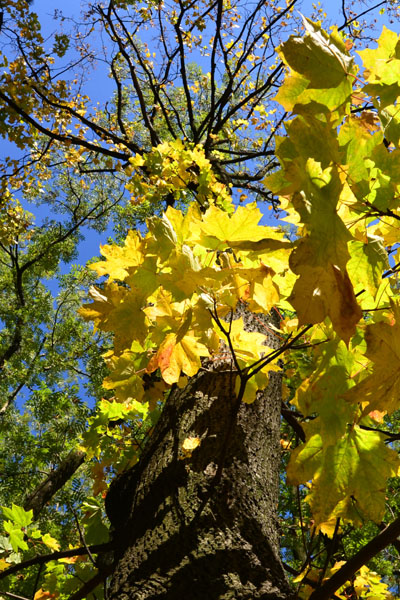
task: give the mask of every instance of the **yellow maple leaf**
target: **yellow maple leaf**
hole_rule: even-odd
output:
[[[268,312],[278,303],[280,298],[278,288],[273,279],[275,272],[266,265],[262,264],[254,268],[247,269],[233,266],[231,277],[237,298],[248,303],[249,310],[256,312],[264,311]]]
[[[43,600],[51,598],[56,598],[58,594],[52,593],[41,588],[35,593],[34,598],[34,600]]]
[[[385,491],[388,478],[398,475],[400,462],[396,452],[386,446],[382,437],[378,432],[364,430],[356,425],[345,434],[334,444],[325,444],[319,430],[320,426],[317,419],[303,426],[307,436],[307,442],[293,450],[287,471],[288,483],[295,485],[313,480],[310,491],[306,499],[310,506],[316,527],[329,536],[333,535],[337,518],[341,517],[344,521],[360,524],[363,516],[378,523],[385,513]]]
[[[93,321],[96,327],[104,331],[114,332],[116,334],[115,345],[116,349],[129,347],[134,339],[143,341],[147,334],[148,329],[146,315],[142,309],[144,300],[139,290],[130,290],[115,283],[105,284],[103,289],[92,286],[89,291],[89,295],[93,299],[92,303],[85,304],[80,308],[78,312],[84,319]]]
[[[316,264],[320,262],[320,258],[312,259],[315,254],[315,250],[309,240],[304,240],[290,258],[290,265],[293,271],[300,276],[296,282],[289,300],[297,312],[300,325],[322,323],[328,315],[335,330],[347,344],[355,331],[355,326],[362,317],[362,312],[356,300],[351,282],[346,270],[331,262]]]
[[[270,350],[265,344],[267,332],[267,328],[265,333],[253,332],[245,331],[243,319],[241,318],[233,320],[229,326],[229,334],[236,357],[243,367],[247,366],[265,356]],[[217,332],[219,331],[217,325],[214,326]],[[225,327],[228,331],[228,326]],[[221,331],[219,334],[222,337]]]
[[[201,228],[204,235],[215,238],[228,247],[231,243],[248,240],[257,241],[266,237],[266,230],[269,229],[259,225],[258,224],[262,217],[262,215],[255,203],[244,206],[239,206],[235,212],[230,217],[226,211],[220,209],[215,206],[211,206],[204,215]]]
[[[52,550],[56,551],[60,549],[60,545],[58,541],[49,534],[47,533],[42,536],[42,540],[45,545]]]
[[[140,265],[144,261],[143,246],[143,241],[139,233],[135,231],[129,231],[124,243],[122,247],[115,244],[109,245],[104,245],[100,247],[101,253],[107,260],[95,262],[89,266],[100,275],[109,275],[109,281],[116,279],[123,281],[129,274],[131,269]]]
[[[201,357],[210,355],[208,349],[192,335],[186,335],[180,338],[174,333],[169,333],[160,346],[158,350],[152,357],[149,362],[146,370],[149,374],[160,367],[161,375],[166,383],[171,384],[178,382],[182,373],[192,377],[197,373],[201,366]]]

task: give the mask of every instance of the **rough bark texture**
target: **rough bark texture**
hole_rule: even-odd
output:
[[[259,395],[252,405],[238,404],[234,391],[235,374],[227,361],[220,361],[192,378],[185,389],[171,391],[162,416],[138,465],[117,479],[111,488],[106,501],[107,511],[114,528],[118,547],[115,570],[109,590],[109,600],[146,599],[192,600],[265,599],[288,599],[291,595],[279,557],[279,537],[276,513],[278,491],[280,403],[280,374],[272,376],[269,388]],[[191,435],[202,439],[190,458],[183,458],[181,448],[183,440]]]

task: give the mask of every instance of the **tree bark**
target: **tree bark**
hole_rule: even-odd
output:
[[[260,392],[252,405],[238,404],[234,391],[235,374],[229,361],[221,360],[208,366],[189,381],[185,389],[172,389],[161,417],[139,463],[116,480],[112,485],[106,499],[107,512],[114,529],[114,538],[117,542],[116,565],[109,589],[109,600],[128,600],[166,599],[170,600],[287,599],[292,597],[279,556],[279,531],[277,519],[278,483],[280,459],[279,437],[281,398],[280,374],[272,374],[267,390]],[[200,437],[201,443],[188,458],[182,452],[182,443],[186,437]]]

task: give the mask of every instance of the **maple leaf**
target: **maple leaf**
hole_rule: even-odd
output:
[[[198,437],[188,437],[183,441],[181,447],[183,454],[183,458],[190,458],[192,454],[192,453],[201,443],[201,439]]]
[[[347,270],[353,286],[356,292],[367,291],[374,299],[381,284],[382,278],[382,273],[389,268],[388,257],[381,239],[376,237],[367,236],[366,241],[350,240],[349,247],[350,259],[347,264]]]
[[[104,356],[107,365],[111,372],[103,381],[103,387],[106,389],[114,389],[118,399],[123,400],[133,399],[140,401],[143,397],[144,393],[143,382],[140,371],[143,371],[144,366],[148,359],[146,351],[136,342],[132,347],[137,351],[128,350],[124,351],[121,355],[117,356],[113,354]]]
[[[341,157],[341,162],[347,166],[348,170],[348,177],[350,181],[352,189],[357,193],[357,187],[353,185],[369,177],[367,158],[370,158],[375,147],[382,142],[383,137],[382,132],[378,131],[374,135],[364,126],[362,118],[352,115],[347,117],[340,129],[338,137],[338,141],[340,145]]]
[[[145,314],[142,309],[145,302],[141,293],[137,290],[129,290],[113,282],[105,285],[103,289],[92,286],[89,291],[90,297],[95,301],[89,304],[84,304],[78,311],[83,318],[94,321],[95,325],[102,330],[116,333],[116,347],[126,348],[135,339],[142,341],[146,338],[148,331],[148,322]]]
[[[346,271],[341,270],[339,266],[334,264],[322,265],[323,264],[308,265],[306,261],[313,255],[315,258],[314,249],[311,244],[300,247],[296,254],[291,257],[291,267],[300,277],[295,284],[289,300],[297,312],[300,325],[311,323],[318,323],[323,321],[326,316],[330,317],[337,332],[347,343],[355,331],[355,326],[362,316],[362,312],[355,299],[354,291],[349,277]]]
[[[397,104],[393,105],[394,104],[384,107],[386,108],[380,107],[379,113],[379,117],[381,121],[383,128],[383,132],[386,140],[398,146],[400,138],[400,127],[399,108]]]
[[[288,480],[291,484],[297,485],[312,480],[311,490],[307,496],[316,526],[329,535],[333,534],[337,517],[341,517],[346,521],[358,522],[357,512],[376,522],[381,520],[385,511],[385,491],[388,478],[398,475],[400,461],[396,452],[386,447],[381,434],[373,431],[367,431],[354,426],[334,444],[325,445],[318,429],[318,422],[315,421],[304,426],[307,432],[307,442],[295,449],[292,453],[287,472]]]
[[[318,423],[320,434],[324,444],[333,444],[345,434],[349,422],[353,422],[357,407],[346,402],[343,396],[353,384],[353,376],[360,370],[360,363],[363,357],[358,348],[354,347],[347,348],[344,342],[328,330],[326,334],[320,335],[314,333],[310,343],[324,343],[316,346],[312,372],[308,377],[304,377],[296,391],[292,402],[304,416],[309,417],[316,414],[320,416]]]
[[[170,333],[165,338],[158,350],[152,357],[149,362],[146,369],[149,374],[159,368],[162,376],[166,383],[171,384],[178,382],[182,372],[189,376],[195,375],[201,367],[201,358],[209,355],[209,350],[192,335],[185,335],[181,338],[178,334]]]
[[[373,363],[372,372],[346,393],[345,398],[350,402],[361,404],[363,415],[376,410],[392,413],[399,408],[400,358],[400,308],[398,304],[392,303],[393,316],[389,322],[381,321],[367,326],[365,336],[367,347],[365,354]]]
[[[98,462],[93,465],[91,469],[93,482],[93,495],[96,496],[100,493],[108,489],[108,486],[105,480],[104,463]]]
[[[258,224],[262,217],[262,214],[254,202],[245,206],[239,206],[231,216],[226,212],[215,206],[211,206],[206,212],[201,223],[201,230],[204,237],[200,238],[198,242],[206,246],[210,249],[224,249],[235,245],[235,243],[250,240],[255,241],[260,240],[266,237],[266,231],[270,230]]]
[[[256,268],[249,269],[238,267],[230,260],[228,264],[231,268],[226,272],[227,277],[223,281],[224,286],[230,284],[228,294],[232,295],[234,299],[233,306],[240,300],[244,301],[248,304],[249,310],[257,312],[262,311],[269,312],[273,306],[278,304],[280,298],[278,286],[274,283],[273,278],[275,272],[269,267],[263,264]],[[227,304],[230,302],[226,299]]]
[[[168,207],[165,213],[175,232],[176,238],[178,244],[189,244],[194,239],[194,235],[200,228],[201,215],[199,207],[197,203],[191,203],[188,208],[187,212],[183,214],[182,212],[172,207]]]
[[[390,593],[390,589],[388,585],[382,581],[382,577],[377,572],[371,571],[368,567],[363,565],[352,583],[354,589],[359,597],[365,594],[372,600],[394,600],[394,596]]]
[[[398,96],[400,92],[400,88],[398,76],[400,65],[399,37],[396,33],[391,31],[384,26],[381,35],[377,40],[378,46],[375,50],[370,48],[358,52],[361,57],[366,69],[364,75],[369,84],[364,89],[366,93],[379,96],[381,107],[392,104]]]
[[[319,24],[303,18],[303,22],[306,32],[303,37],[292,36],[277,49],[283,61],[293,70],[291,74],[281,87],[276,98],[286,109],[294,112],[302,110],[305,104],[309,111],[333,110],[343,104],[350,98],[352,90],[352,81],[348,74],[353,72],[353,58],[348,55],[343,41],[335,29],[329,36],[321,28]]]
[[[54,551],[56,551],[60,549],[60,545],[58,541],[53,537],[49,534],[47,533],[42,536],[42,540],[45,545],[49,548]]]
[[[99,276],[105,275],[109,275],[109,281],[116,279],[123,281],[129,274],[131,269],[140,265],[144,261],[143,248],[143,241],[140,235],[135,231],[129,231],[122,247],[115,244],[109,245],[104,245],[100,247],[100,251],[106,260],[96,262],[91,264],[90,268],[96,271]]]
[[[266,334],[254,332],[245,331],[242,317],[234,320],[229,324],[229,336],[237,359],[241,366],[245,367],[258,360],[263,356],[267,354],[270,349],[265,343],[266,339]],[[214,327],[218,332],[218,327],[214,323]]]
[[[56,593],[52,593],[41,588],[35,593],[34,598],[34,600],[47,600],[51,598],[56,598],[58,594]]]
[[[303,219],[310,233],[301,239],[296,249],[292,252],[289,262],[291,268],[299,277],[294,286],[289,300],[296,310],[300,324],[323,322],[326,316],[330,316],[334,328],[346,343],[355,332],[355,326],[362,316],[361,310],[357,303],[352,285],[346,269],[346,264],[349,258],[348,243],[350,236],[343,222],[337,214],[336,207],[341,188],[341,184],[336,169],[328,167],[325,171],[312,158],[307,161],[309,178],[304,195],[296,198],[296,208]]]

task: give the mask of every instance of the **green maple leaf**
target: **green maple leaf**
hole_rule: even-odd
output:
[[[337,203],[342,187],[337,171],[332,167],[322,170],[321,165],[310,158],[305,165],[309,178],[303,193],[295,198],[294,204],[307,229],[310,233],[302,238],[290,258],[289,264],[294,273],[299,276],[294,286],[289,300],[297,312],[300,324],[315,323],[322,322],[328,315],[331,319],[335,331],[347,342],[354,333],[356,324],[363,315],[357,303],[352,285],[346,269],[346,264],[349,258],[347,243],[351,236],[337,213]]]
[[[297,112],[325,112],[334,110],[349,100],[352,89],[352,79],[349,75],[354,70],[352,57],[348,55],[340,35],[335,31],[330,35],[326,34],[318,24],[303,18],[303,22],[306,32],[304,36],[292,36],[278,48],[278,52],[285,63],[291,68],[292,72],[281,87],[275,99],[283,105],[286,110]]]
[[[361,355],[356,348],[347,348],[344,342],[328,331],[326,336],[319,336],[315,335],[312,339],[312,343],[324,342],[320,346],[316,346],[315,355],[315,363],[311,375],[303,380],[297,390],[292,402],[304,416],[312,416],[319,413],[319,431],[324,444],[334,444],[345,433],[348,423],[353,421],[357,406],[349,403],[344,400],[343,396],[353,384],[352,378],[359,369]]]
[[[21,527],[25,527],[29,526],[33,519],[33,510],[26,511],[23,507],[18,506],[13,503],[11,509],[5,506],[1,507],[5,517],[11,521],[15,524]]]
[[[303,18],[303,22],[306,32],[303,37],[290,36],[289,40],[280,46],[280,51],[291,68],[298,73],[306,77],[314,88],[328,88],[337,87],[347,76],[352,67],[353,59],[347,53],[343,42],[337,33],[329,35],[324,32],[318,24]]]
[[[378,523],[385,513],[385,491],[388,478],[395,476],[399,471],[400,461],[396,452],[386,447],[381,434],[371,431],[366,431],[354,426],[334,444],[325,445],[318,431],[318,423],[315,421],[306,428],[309,438],[307,442],[293,451],[287,472],[289,483],[296,485],[312,480],[311,490],[307,498],[317,527],[329,535],[333,534],[336,520],[339,516],[346,521],[356,522],[363,518],[368,518]]]
[[[389,268],[388,257],[381,239],[376,237],[367,237],[365,242],[354,240],[349,241],[349,246],[350,259],[347,264],[347,269],[349,276],[356,291],[366,290],[374,299],[380,286],[384,270]]]
[[[3,525],[5,530],[9,536],[9,540],[14,552],[18,552],[19,549],[24,550],[28,550],[28,545],[24,539],[25,535],[24,531],[20,527],[16,527],[13,523],[9,521],[5,521]]]
[[[348,176],[352,185],[369,177],[369,173],[366,163],[366,159],[371,157],[374,148],[382,142],[383,136],[381,132],[377,131],[372,135],[371,128],[364,117],[349,116],[340,129],[338,139],[340,145],[341,155],[340,163],[348,166]]]
[[[398,105],[389,105],[379,110],[379,115],[383,128],[384,135],[387,140],[391,142],[397,146],[399,146],[400,136],[400,109]]]
[[[367,350],[365,354],[373,363],[372,372],[354,387],[346,393],[346,399],[351,402],[360,403],[363,408],[363,415],[375,410],[386,411],[390,414],[400,407],[399,396],[400,372],[400,307],[392,303],[393,315],[389,322],[382,321],[367,326],[365,336],[367,344]]]
[[[142,348],[138,348],[139,344],[132,344],[136,351],[127,350],[118,356],[105,357],[107,365],[110,370],[110,375],[105,378],[102,385],[106,389],[111,389],[115,390],[117,398],[121,400],[134,399],[139,401],[143,398],[144,392],[142,376],[140,372],[147,362],[147,352]]]

